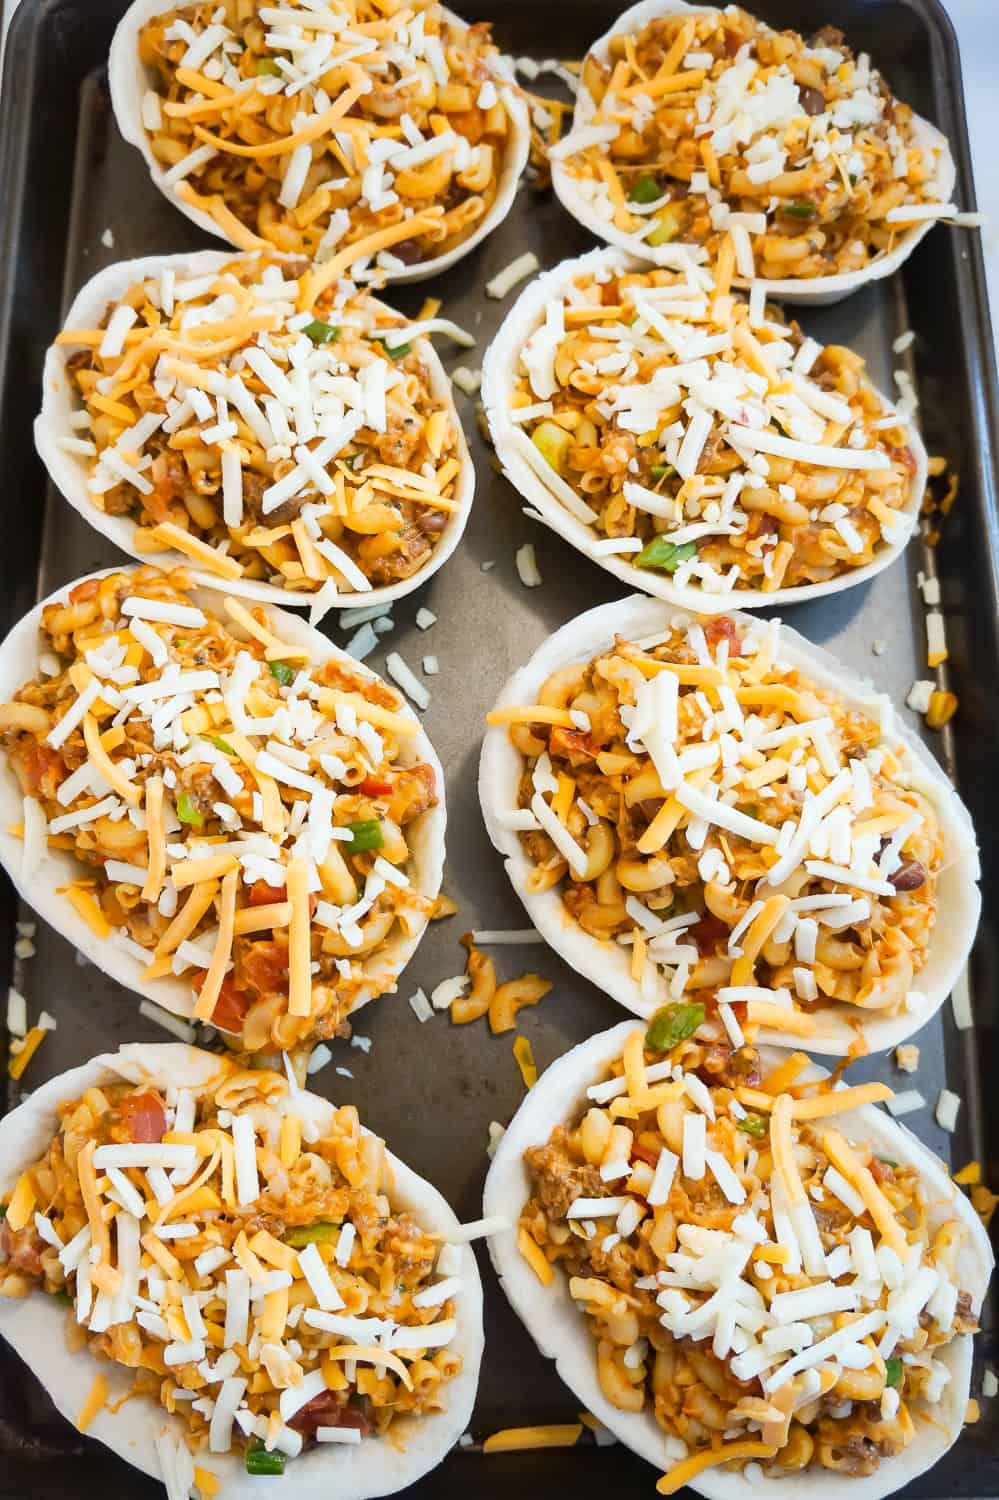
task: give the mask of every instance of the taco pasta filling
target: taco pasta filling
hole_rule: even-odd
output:
[[[314,300],[307,264],[254,254],[235,258],[204,275],[181,277],[171,264],[128,287],[106,310],[98,328],[66,328],[56,342],[71,353],[67,371],[80,404],[73,435],[62,436],[60,446],[86,463],[88,498],[97,510],[135,522],[134,545],[145,553],[176,549],[221,580],[263,580],[291,592],[363,592],[410,578],[427,566],[449,521],[460,508],[456,493],[463,460],[456,418],[427,362],[427,346],[410,334],[404,321],[347,280],[324,287]]]
[[[907,420],[881,397],[866,378],[863,359],[843,346],[821,346],[760,301],[746,302],[729,294],[730,269],[628,272],[613,253],[554,288],[519,350],[508,409],[490,414],[503,428],[502,445],[510,444],[574,520],[590,528],[598,554],[635,565],[640,587],[657,575],[716,594],[753,588],[766,592],[827,581],[869,564],[906,536],[913,522],[916,463]]]
[[[757,1463],[772,1477],[822,1468],[864,1476],[903,1451],[951,1378],[939,1354],[955,1337],[978,1331],[971,1295],[961,1289],[956,1257],[968,1229],[956,1218],[943,1220],[924,1189],[918,1167],[880,1157],[837,1117],[891,1091],[877,1084],[846,1089],[799,1081],[809,1059],[796,1053],[767,1073],[754,1047],[709,1041],[674,1007],[656,1017],[647,1035],[634,1030],[607,1076],[586,1089],[590,1105],[524,1154],[532,1194],[520,1217],[519,1247],[543,1282],[551,1282],[553,1265],[568,1275],[570,1295],[588,1321],[602,1393],[621,1412],[650,1411],[663,1429],[667,1475],[659,1490],[669,1495],[710,1465]]]
[[[296,0],[269,7],[254,0],[226,0],[166,10],[142,27],[138,55],[152,80],[141,109],[149,146],[179,197],[214,217],[223,236],[247,249],[263,245],[325,261],[347,246],[356,246],[373,272],[394,274],[438,257],[466,240],[489,214],[514,140],[498,53],[484,24],[465,27],[434,0],[417,0],[410,6],[331,2],[322,7]]]
[[[281,641],[271,630],[266,612],[225,598],[223,619],[192,602],[184,574],[142,569],[86,580],[42,614],[42,673],[0,709],[1,741],[24,794],[25,854],[38,858],[45,848],[69,850],[84,867],[65,895],[103,938],[140,957],[144,981],[183,975],[191,984],[195,1017],[239,1038],[243,1048],[288,1047],[337,1032],[356,1002],[391,986],[395,976],[377,972],[378,955],[397,937],[420,933],[434,904],[413,885],[414,857],[409,841],[439,797],[435,770],[411,750],[419,727],[393,690],[337,659],[313,663],[308,650]]]
[[[734,238],[740,277],[803,280],[862,270],[894,247],[897,236],[938,206],[947,213],[934,186],[941,148],[919,142],[910,107],[898,101],[865,52],[856,58],[837,29],[824,27],[809,44],[792,30],[778,32],[737,6],[657,16],[632,34],[620,33],[608,42],[606,61],[590,53],[583,64],[582,83],[593,105],[558,152],[558,167],[605,221],[647,258],[675,240],[703,246],[713,263],[723,252],[727,236]]]
[[[504,814],[530,861],[529,892],[558,889],[568,920],[599,941],[630,951],[630,974],[646,1015],[668,999],[721,1018],[730,1037],[752,1036],[759,1025],[784,1036],[820,1034],[813,1011],[836,1004],[854,1015],[895,1016],[924,1003],[915,985],[934,928],[943,845],[936,812],[884,706],[880,723],[782,660],[779,621],[748,625],[723,616],[700,623],[677,616],[656,638],[633,642],[619,637],[601,656],[560,668],[542,685],[537,702],[493,709],[488,722],[506,726],[523,761],[516,808]]]
[[[332,1106],[292,1090],[281,1075],[220,1065],[221,1080],[201,1089],[110,1083],[61,1104],[59,1128],[43,1157],[28,1166],[4,1200],[0,1240],[0,1296],[21,1297],[44,1292],[67,1303],[71,1344],[135,1372],[135,1392],[159,1401],[181,1430],[181,1448],[207,1455],[242,1451],[250,1474],[275,1474],[313,1443],[359,1443],[387,1435],[395,1421],[445,1409],[448,1383],[461,1370],[461,1357],[449,1347],[455,1337],[460,1254],[391,1202],[391,1174],[383,1141],[361,1130],[356,1108]]]

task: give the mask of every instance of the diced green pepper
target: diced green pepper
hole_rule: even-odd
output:
[[[176,803],[177,816],[182,823],[197,827],[203,826],[204,819],[202,814],[192,800],[187,791],[182,791],[177,798]]]
[[[384,843],[381,821],[377,819],[355,821],[349,825],[352,832],[352,839],[347,848],[350,853],[355,853],[375,851],[381,849]]]
[[[646,1046],[652,1051],[667,1052],[694,1033],[705,1020],[705,1006],[700,1003],[671,1003],[656,1010],[651,1018],[646,1034]]]
[[[400,344],[389,345],[383,340],[377,340],[388,357],[394,360],[399,360],[404,358],[412,352],[412,344],[408,342]]]
[[[780,206],[779,212],[784,216],[800,220],[808,223],[818,217],[818,206],[808,200],[793,200]]]
[[[885,1360],[886,1374],[886,1382],[887,1386],[895,1388],[900,1386],[902,1382],[903,1370],[902,1359],[893,1357]]]
[[[661,463],[652,465],[650,471],[651,477],[657,480],[668,477],[671,473],[675,472],[672,465]]]
[[[739,803],[737,806],[737,811],[750,818],[758,819],[759,815],[759,806],[754,803]]]
[[[341,1228],[340,1224],[326,1221],[318,1221],[313,1224],[292,1228],[283,1236],[283,1242],[291,1247],[300,1248],[312,1243],[321,1244],[334,1242],[338,1238]]]
[[[894,1170],[899,1166],[898,1161],[882,1157],[877,1157],[878,1161]]]
[[[323,345],[338,340],[340,336],[340,329],[333,325],[328,324],[320,320],[314,320],[301,329],[316,345]]]
[[[644,205],[654,202],[662,196],[662,190],[658,181],[654,176],[646,174],[639,178],[633,186],[629,195],[630,201]]]
[[[288,663],[280,661],[272,661],[270,664],[270,670],[272,677],[276,679],[282,686],[288,686],[293,682],[295,675],[295,671]]]
[[[6,1218],[8,1210],[8,1204],[0,1204],[0,1222]]]
[[[267,76],[282,77],[282,72],[276,61],[272,58],[266,57],[262,57],[257,59],[255,66],[255,71],[258,76]]]
[[[671,542],[664,536],[657,536],[639,553],[635,560],[637,566],[657,568],[672,574],[679,565],[698,554],[696,543],[690,542],[679,544]]]
[[[229,756],[234,756],[236,752],[232,746],[221,736],[210,736],[210,743],[221,752]]]
[[[65,1306],[73,1306],[73,1299],[67,1291],[63,1290],[57,1290],[52,1295],[57,1302]]]
[[[679,236],[682,226],[682,212],[678,205],[668,204],[655,214],[656,226],[646,237],[646,243],[654,247],[671,242]]]
[[[282,1476],[285,1468],[285,1455],[277,1451],[268,1452],[258,1438],[254,1439],[248,1446],[245,1453],[245,1469],[248,1474],[254,1476]]]
[[[560,475],[564,474],[567,462],[568,451],[572,443],[572,435],[557,423],[546,420],[540,423],[531,434],[531,440],[547,463]]]
[[[768,1131],[768,1122],[764,1116],[753,1113],[748,1113],[743,1120],[738,1121],[738,1128],[754,1139],[760,1139],[766,1136]]]

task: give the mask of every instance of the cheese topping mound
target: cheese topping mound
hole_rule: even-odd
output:
[[[712,596],[823,584],[888,557],[910,534],[918,504],[916,441],[904,410],[889,405],[869,383],[862,359],[844,346],[821,346],[754,295],[748,302],[729,293],[732,263],[710,270],[691,261],[683,270],[630,271],[618,252],[605,252],[552,288],[543,311],[520,344],[507,406],[491,406],[490,420],[499,451],[518,455],[571,519],[589,529],[594,556],[625,564],[643,589],[662,577]]]
[[[894,247],[897,235],[919,221],[958,213],[934,188],[942,147],[919,138],[910,107],[897,100],[866,54],[855,57],[838,31],[826,27],[809,44],[794,31],[775,31],[743,9],[733,6],[657,16],[635,32],[611,38],[606,62],[589,53],[582,70],[582,103],[574,130],[551,149],[556,173],[568,178],[618,240],[645,258],[662,259],[674,240],[702,247],[714,264],[728,234],[735,236],[739,277],[805,280],[862,270]]]
[[[136,1392],[163,1403],[177,1432],[163,1459],[244,1451],[249,1473],[273,1473],[316,1442],[364,1442],[387,1434],[396,1417],[440,1411],[462,1359],[453,1349],[462,1284],[461,1251],[427,1232],[412,1212],[395,1207],[384,1142],[361,1130],[356,1108],[336,1108],[290,1087],[282,1076],[212,1059],[216,1081],[204,1088],[112,1082],[60,1105],[61,1126],[43,1158],[21,1174],[43,1211],[22,1211],[23,1190],[7,1196],[0,1256],[6,1268],[0,1294],[21,1296],[40,1290],[67,1299],[94,1355],[136,1371]]]
[[[521,1213],[518,1246],[544,1284],[560,1266],[594,1337],[597,1371],[603,1395],[621,1411],[651,1410],[664,1432],[662,1493],[671,1493],[710,1464],[761,1460],[772,1478],[822,1467],[862,1476],[903,1451],[952,1378],[948,1362],[939,1355],[955,1337],[978,1331],[971,1295],[960,1289],[959,1252],[966,1231],[960,1220],[946,1218],[921,1183],[919,1167],[882,1158],[863,1140],[846,1140],[833,1118],[891,1092],[879,1085],[841,1086],[801,1081],[809,1059],[795,1053],[769,1072],[755,1048],[708,1039],[686,1007],[672,1005],[655,1016],[647,1033],[632,1031],[607,1077],[587,1088],[589,1106],[524,1154],[532,1195]]]
[[[144,981],[185,976],[193,986],[195,1018],[238,1036],[244,1049],[289,1048],[334,1033],[356,1002],[384,992],[394,978],[377,964],[387,945],[417,937],[428,920],[434,901],[419,891],[419,872],[409,840],[439,798],[435,768],[417,757],[419,727],[393,689],[337,659],[314,663],[309,650],[278,638],[264,609],[224,598],[222,618],[193,603],[185,575],[146,568],[86,580],[42,612],[42,646],[56,655],[52,674],[27,684],[0,711],[2,742],[27,804],[41,809],[49,848],[71,851],[81,863],[80,877],[66,892],[100,935],[140,960]]]
[[[141,114],[152,152],[165,171],[165,183],[189,204],[214,217],[223,236],[241,248],[273,247],[325,263],[347,246],[363,258],[355,273],[383,278],[436,258],[465,241],[486,218],[497,196],[500,178],[515,146],[507,65],[489,39],[488,26],[465,27],[435,0],[417,0],[407,7],[329,0],[320,7],[306,0],[222,5],[201,4],[168,10],[142,27],[138,54],[151,79]]]
[[[204,275],[180,278],[170,265],[128,287],[107,310],[106,328],[66,328],[56,342],[73,352],[67,370],[82,407],[59,445],[86,466],[88,498],[98,511],[135,522],[132,545],[143,552],[178,551],[222,579],[266,582],[298,595],[321,593],[325,604],[411,578],[427,566],[451,517],[460,509],[456,494],[463,461],[456,419],[426,358],[420,336],[441,328],[469,341],[451,322],[433,318],[409,325],[348,279],[319,284],[303,264],[267,254],[237,257]]]
[[[703,622],[676,615],[661,635],[638,643],[620,639],[598,658],[564,667],[543,684],[537,704],[494,710],[488,722],[506,725],[524,760],[517,805],[505,813],[531,863],[528,890],[558,889],[568,917],[590,936],[628,951],[635,1008],[648,1015],[667,1001],[690,1001],[738,1045],[761,1028],[787,1036],[819,1037],[823,1028],[814,1010],[890,1017],[922,1003],[913,981],[925,961],[937,913],[936,885],[944,850],[937,815],[910,756],[893,730],[890,705],[873,699],[869,717],[782,659],[779,622],[745,624],[722,615]]]

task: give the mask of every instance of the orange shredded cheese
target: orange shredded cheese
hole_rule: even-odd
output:
[[[736,1461],[746,1462],[756,1459],[768,1459],[774,1456],[777,1449],[762,1442],[747,1440],[727,1443],[684,1459],[658,1481],[656,1488],[659,1495],[672,1495],[708,1469],[718,1465]]]
[[[219,911],[219,931],[211,962],[194,1007],[193,1015],[196,1019],[210,1020],[217,1003],[231,954],[234,932],[235,907],[239,880],[239,869],[229,869],[222,882]]]
[[[288,862],[286,877],[286,888],[292,912],[289,928],[289,993],[288,1012],[294,1016],[310,1016],[312,1004],[311,948],[310,936],[311,930],[308,884],[308,866],[305,860],[293,859]]]
[[[166,860],[166,833],[163,812],[164,787],[162,776],[151,776],[146,786],[145,806],[148,846],[147,878],[141,894],[144,901],[152,904],[159,900],[165,876]]]
[[[567,1424],[553,1424],[504,1429],[490,1435],[483,1441],[482,1450],[485,1454],[548,1448],[562,1448],[574,1446],[582,1435],[583,1425],[579,1422]]]
[[[520,1070],[525,1087],[529,1090],[536,1084],[538,1076],[537,1068],[529,1038],[519,1034],[513,1044],[513,1054]]]
[[[24,1039],[23,1045],[17,1054],[11,1060],[8,1067],[9,1075],[16,1080],[20,1079],[43,1041],[47,1033],[47,1028],[37,1026],[31,1028]]]
[[[79,1414],[76,1424],[79,1432],[86,1432],[97,1414],[106,1404],[110,1392],[110,1388],[106,1377],[100,1372],[96,1377],[86,1400]]]
[[[823,1148],[833,1164],[860,1194],[882,1237],[902,1260],[909,1255],[909,1244],[898,1222],[891,1204],[878,1185],[869,1169],[863,1165],[845,1139],[837,1131],[828,1131],[822,1137]]]

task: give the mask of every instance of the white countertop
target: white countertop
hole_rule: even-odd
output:
[[[989,220],[982,231],[993,324],[993,336],[999,363],[999,144],[996,139],[999,128],[999,0],[942,0],[957,33],[961,56],[966,106],[978,208]],[[19,0],[0,0],[3,17],[3,36]]]

